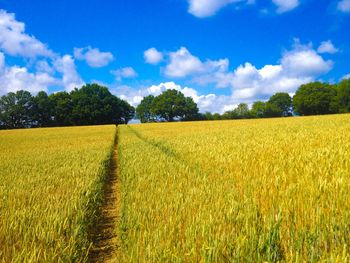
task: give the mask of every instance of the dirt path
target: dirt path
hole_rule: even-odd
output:
[[[118,262],[118,246],[117,227],[119,218],[118,214],[120,202],[119,201],[119,188],[117,168],[117,147],[115,144],[112,158],[111,169],[109,175],[105,184],[104,193],[104,199],[102,209],[102,214],[100,219],[98,223],[92,232],[94,243],[89,256],[89,262]]]

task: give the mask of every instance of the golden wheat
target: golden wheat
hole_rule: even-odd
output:
[[[119,228],[122,245],[123,262],[248,262],[281,261],[294,262],[307,261],[350,262],[350,115],[335,115],[330,116],[253,120],[155,124],[120,126],[118,150],[120,164],[119,168],[123,198],[121,214],[122,222]]]
[[[104,177],[107,171],[111,152],[114,142],[116,126],[93,126],[89,127],[59,128],[0,131],[0,262],[60,262],[85,261],[90,244],[88,229],[96,218],[102,195],[102,188]]]

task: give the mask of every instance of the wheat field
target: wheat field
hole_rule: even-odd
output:
[[[89,230],[99,218],[99,208],[102,202],[105,177],[108,172],[116,134],[118,131],[118,182],[120,209],[115,227],[118,239],[118,262],[327,262],[350,262],[350,140],[350,115],[326,116],[252,120],[146,124],[140,125],[120,125],[117,132],[116,126],[100,126],[0,131],[0,262],[89,262],[88,254],[92,244]]]
[[[119,126],[119,170],[122,194],[121,223],[118,228],[121,238],[122,262],[299,262],[303,261],[350,262],[350,115],[327,116],[252,120],[149,124],[139,125]]]
[[[0,262],[79,262],[86,261],[91,243],[88,233],[89,229],[97,218],[102,197],[102,189],[115,139],[116,127],[112,126],[35,129],[0,131]]]

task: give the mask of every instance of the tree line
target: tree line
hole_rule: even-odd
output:
[[[36,96],[32,96],[30,92],[22,90],[15,92],[10,92],[0,98],[0,129],[11,129],[20,128],[43,127],[66,126],[87,125],[114,124],[127,124],[134,116],[135,109],[127,102],[111,94],[107,88],[96,84],[87,84],[79,89],[75,89],[69,93],[64,91],[55,93],[48,95],[45,91],[40,91]]]
[[[167,90],[157,96],[150,95],[143,98],[136,110],[127,102],[111,94],[108,89],[97,84],[87,84],[79,89],[75,89],[69,93],[64,91],[48,95],[44,90],[33,96],[27,91],[10,92],[0,98],[0,129],[65,126],[111,124],[125,124],[135,117],[143,123],[165,121],[181,121],[214,120],[259,118],[284,117],[296,115],[302,116],[339,113],[350,113],[350,78],[333,85],[327,83],[315,82],[301,85],[292,98],[288,93],[279,92],[270,97],[268,101],[255,101],[250,108],[247,103],[241,103],[234,109],[221,114],[208,112],[200,113],[197,105],[191,97],[187,97],[178,90]]]
[[[157,96],[150,95],[144,98],[136,109],[136,117],[143,123],[161,121],[166,121],[207,120],[243,119],[254,118],[286,117],[296,115],[302,116],[341,113],[350,113],[350,79],[346,79],[337,84],[332,85],[327,83],[317,82],[312,82],[307,84],[301,85],[292,98],[288,93],[279,92],[270,97],[268,101],[257,101],[252,104],[251,108],[245,103],[241,103],[234,109],[221,114],[208,112],[204,113],[199,113],[196,103],[189,97],[185,97],[180,91],[172,90],[168,90]]]

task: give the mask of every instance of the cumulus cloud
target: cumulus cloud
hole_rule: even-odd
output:
[[[155,47],[149,49],[144,52],[144,58],[146,62],[146,63],[154,65],[156,65],[162,61],[163,59],[163,54],[156,49],[157,48],[153,48]]]
[[[47,86],[58,84],[58,81],[53,77],[46,73],[36,73],[36,74],[28,72],[27,68],[23,67],[13,66],[7,68],[1,72],[0,77],[0,94],[5,94],[9,92],[14,92],[18,90],[26,90],[31,92],[35,94],[40,91],[47,91]]]
[[[346,13],[350,13],[350,0],[342,0],[338,2],[337,9],[342,12]]]
[[[170,61],[166,67],[164,72],[166,76],[171,77],[180,78],[178,77],[183,77],[196,73],[198,73],[204,70],[202,63],[199,59],[191,54],[185,47],[181,47],[180,49],[174,52],[170,52],[169,55],[169,59]]]
[[[56,70],[62,74],[62,79],[60,84],[68,91],[81,87],[84,83],[77,71],[76,68],[74,60],[71,55],[64,55],[64,56],[56,60],[54,64]]]
[[[166,69],[169,70],[169,64],[171,75],[168,70],[164,72],[173,77],[186,77],[194,83],[203,85],[214,84],[218,87],[224,87],[229,88],[231,92],[229,95],[201,94],[194,88],[179,85],[171,81],[149,86],[139,89],[123,86],[114,90],[115,94],[125,99],[135,106],[141,102],[142,98],[148,95],[158,95],[168,89],[175,89],[180,91],[186,95],[192,97],[197,104],[201,112],[209,111],[223,113],[224,111],[231,110],[237,105],[242,102],[250,104],[255,101],[268,99],[272,95],[277,92],[285,92],[292,94],[303,84],[316,80],[320,76],[330,71],[334,63],[330,60],[326,60],[309,45],[303,45],[296,41],[294,45],[290,50],[283,52],[279,61],[275,64],[268,64],[262,67],[258,68],[254,64],[247,62],[237,67],[232,71],[229,68],[229,59],[211,60],[203,61],[193,55],[185,48],[169,53],[171,57]]]
[[[47,48],[47,46],[38,40],[33,36],[31,36],[25,33],[25,24],[16,20],[15,14],[6,12],[5,10],[0,10],[0,49],[4,52],[9,55],[16,56],[20,56],[28,58],[33,58],[41,56],[46,57],[50,57],[55,56],[53,52]]]
[[[80,48],[74,48],[74,57],[79,60],[85,60],[88,65],[95,68],[107,66],[109,63],[113,61],[114,57],[112,53],[110,52],[102,52],[97,48],[93,48],[89,46],[88,47]]]
[[[339,49],[334,46],[331,40],[327,40],[329,41],[325,41],[321,42],[320,46],[318,47],[317,52],[322,54],[323,53],[335,54],[335,53],[339,52]]]
[[[272,0],[272,1],[277,7],[277,13],[284,13],[292,10],[299,6],[299,0]]]
[[[83,83],[78,73],[73,59],[69,54],[62,57],[52,51],[44,44],[33,36],[30,35],[25,32],[25,24],[16,20],[15,15],[0,9],[0,93],[4,94],[11,91],[16,91],[21,89],[36,93],[42,90],[47,91],[52,86],[65,88],[67,90],[71,90],[75,87],[80,87]],[[25,66],[14,65],[10,66],[6,65],[5,60],[5,55],[16,56],[26,59],[29,58],[31,62]]]
[[[189,13],[199,18],[203,18],[208,17],[215,15],[218,11],[228,5],[233,4],[243,4],[247,5],[254,4],[256,0],[188,0],[189,7],[188,10]],[[299,6],[300,3],[299,0],[271,0],[277,7],[277,13],[281,14],[292,10]],[[342,0],[345,2],[350,1],[350,0]],[[265,10],[267,9],[262,9]]]
[[[131,67],[127,67],[120,69],[116,70],[112,70],[111,72],[116,78],[116,80],[120,81],[124,78],[133,78],[137,76],[138,75],[136,71]]]
[[[218,88],[230,87],[234,89],[246,89],[238,93],[242,97],[248,97],[248,87],[250,95],[256,90],[261,90],[263,86],[274,87],[280,87],[284,90],[292,90],[298,85],[329,71],[333,65],[332,60],[325,60],[309,45],[301,45],[297,40],[292,50],[284,52],[279,64],[273,65],[267,65],[259,69],[250,63],[246,63],[238,67],[233,71],[229,71],[229,61],[227,58],[216,60],[209,60],[203,61],[193,55],[184,47],[181,48],[177,51],[169,53],[169,62],[166,66],[164,72],[167,77],[175,78],[190,78],[195,83],[202,85],[214,84]]]
[[[48,92],[49,87],[61,87],[68,91],[70,91],[76,87],[81,87],[84,83],[76,70],[74,60],[69,54],[62,57],[58,57],[53,60],[53,66],[46,61],[38,61],[36,64],[36,70],[32,71],[29,68],[16,65],[12,66],[7,66],[5,62],[5,58],[4,54],[0,52],[0,93],[4,94],[8,92],[20,90],[27,90],[34,94],[40,91],[44,91]]]
[[[240,0],[188,0],[189,4],[189,6],[188,11],[193,15],[200,18],[207,17],[214,15],[217,11],[229,4],[230,4],[242,1]]]
[[[234,107],[235,105],[232,100],[230,96],[211,94],[200,95],[197,90],[189,87],[184,87],[175,83],[171,81],[172,82],[167,82],[161,83],[157,85],[153,85],[139,89],[134,89],[128,86],[121,86],[116,88],[112,90],[113,93],[123,99],[126,100],[134,106],[137,106],[145,96],[152,95],[157,96],[163,92],[170,89],[174,89],[182,92],[186,96],[191,97],[197,104],[201,113],[206,111],[223,113],[225,111]]]
[[[250,63],[246,63],[238,67],[234,72],[232,80],[233,97],[237,99],[250,99],[265,98],[277,92],[284,92],[293,93],[301,85],[313,81],[319,76],[328,72],[332,69],[333,63],[331,60],[325,60],[313,49],[310,46],[297,44],[292,50],[285,52],[280,60],[280,64],[272,65],[266,65],[259,69]]]
[[[214,83],[218,87],[225,87],[229,85],[230,81],[230,74],[227,73],[229,66],[229,61],[227,58],[216,60],[210,60],[202,61],[197,57],[191,54],[187,48],[181,47],[179,50],[169,53],[169,61],[164,70],[165,76],[173,78],[184,78],[190,76],[194,76],[193,81],[198,84],[205,85],[210,83]]]
[[[42,72],[50,74],[54,74],[55,73],[55,69],[45,60],[40,60],[36,62],[36,68],[37,72]]]
[[[325,60],[313,49],[307,46],[297,46],[294,50],[286,52],[283,56],[281,62],[284,72],[287,76],[296,77],[314,76],[318,76],[324,73],[327,73],[332,67],[334,63],[330,60]]]
[[[266,99],[274,93],[282,91],[292,93],[301,85],[314,80],[318,77],[330,71],[333,66],[333,61],[326,60],[309,45],[301,45],[297,39],[292,49],[283,53],[281,58],[277,64],[269,64],[262,67],[258,68],[251,63],[247,62],[230,72],[228,59],[210,60],[203,61],[189,52],[186,48],[182,47],[177,51],[169,53],[170,57],[169,62],[165,69],[166,76],[171,77],[187,78],[194,83],[201,85],[213,84],[219,88],[231,88],[232,92],[231,101],[235,104],[241,101],[248,102],[258,99]]]

